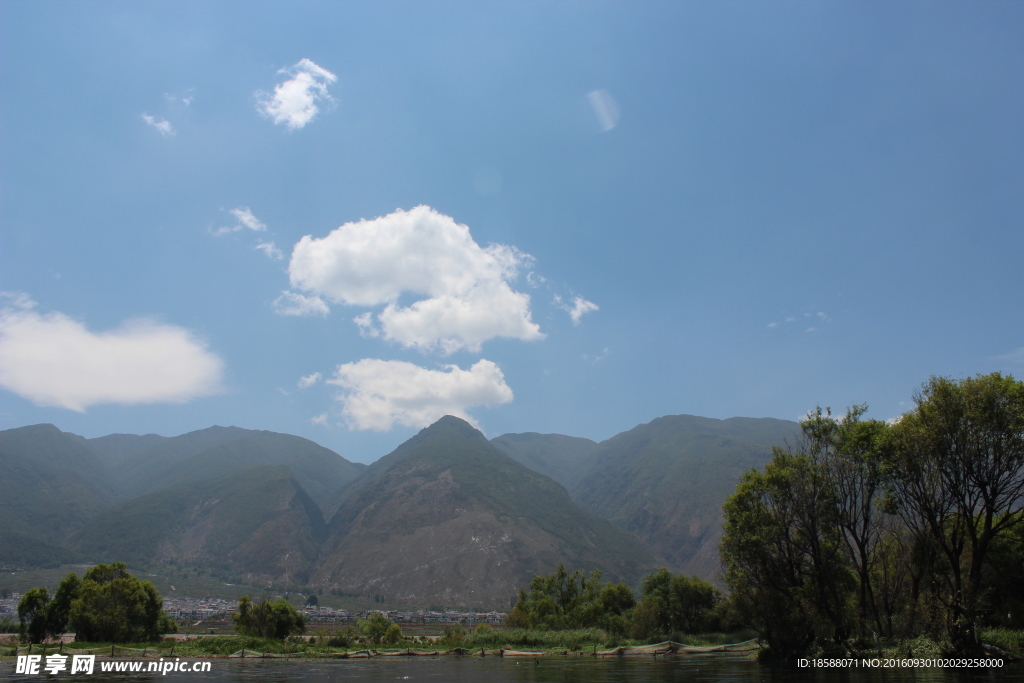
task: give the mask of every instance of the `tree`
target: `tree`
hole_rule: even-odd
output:
[[[318,606],[319,601],[317,595],[311,593],[307,598],[305,604],[308,606]]]
[[[238,611],[233,617],[237,632],[243,635],[256,637],[282,639],[292,634],[299,634],[305,632],[305,618],[289,603],[283,599],[272,602],[264,599],[254,604],[247,594],[240,599]]]
[[[117,562],[109,565],[100,564],[88,570],[74,591],[74,597],[70,604],[68,620],[76,632],[76,640],[91,642],[142,642],[155,640],[170,625],[162,610],[162,599],[151,582],[143,581],[127,572],[125,563]]]
[[[752,470],[744,474],[735,493],[724,503],[725,523],[720,549],[727,581],[741,603],[752,610],[746,615],[769,643],[771,658],[790,659],[803,655],[816,640],[845,641],[847,629],[844,607],[851,589],[834,493],[824,467],[805,453],[790,453],[776,447],[773,459],[762,473]]]
[[[46,588],[39,587],[28,590],[19,602],[18,607],[18,616],[20,624],[19,632],[22,642],[41,643],[47,637],[47,606],[51,599]]]
[[[385,644],[393,645],[397,644],[403,640],[403,636],[401,628],[398,624],[391,623],[386,630],[382,638],[382,642]]]
[[[656,630],[645,633],[642,637],[679,632],[696,633],[704,630],[707,615],[714,607],[721,595],[710,583],[695,576],[688,577],[682,574],[673,576],[667,569],[663,568],[645,577],[642,585],[641,604],[648,603],[657,611]]]
[[[887,445],[886,484],[891,494],[893,508],[914,532],[931,543],[946,566],[941,573],[948,635],[962,649],[976,642],[976,625],[985,601],[985,572],[990,551],[1024,522],[1024,384],[998,372],[959,381],[933,376],[915,397],[916,407],[895,425]]]
[[[47,618],[48,630],[51,635],[56,636],[64,632],[69,622],[72,603],[77,596],[80,588],[81,582],[77,574],[71,572],[59,584],[52,600],[47,607]]]
[[[369,639],[373,644],[377,644],[381,643],[390,628],[393,624],[385,615],[380,612],[374,611],[369,614],[367,618],[358,622],[358,626],[362,634]]]
[[[601,572],[594,570],[588,577],[581,569],[570,573],[560,563],[551,575],[535,575],[531,581],[529,592],[521,590],[519,599],[506,621],[507,626],[527,626],[555,630],[593,627],[602,628],[616,634],[624,634],[629,624],[629,613],[635,605],[635,598],[627,585],[601,581]]]
[[[173,621],[162,610],[162,599],[151,582],[139,580],[125,570],[125,563],[114,563],[110,565],[100,564],[88,570],[82,580],[72,572],[62,579],[51,600],[45,588],[35,588],[28,591],[18,607],[23,637],[33,642],[41,642],[46,636],[57,637],[70,625],[75,632],[77,641],[134,642],[155,640],[162,633],[174,632],[176,628]]]
[[[837,519],[848,556],[858,576],[858,629],[861,635],[867,635],[869,617],[879,633],[884,631],[875,601],[871,578],[875,559],[875,548],[881,539],[883,515],[877,504],[881,488],[881,466],[880,445],[889,426],[884,422],[860,419],[868,408],[862,404],[848,409],[846,415],[839,419],[833,418],[828,407],[823,412],[820,407],[801,424],[804,449],[816,463],[821,465],[836,504]]]

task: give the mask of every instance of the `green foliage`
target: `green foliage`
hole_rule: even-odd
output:
[[[982,642],[991,644],[1003,649],[1014,653],[1018,655],[1024,656],[1024,629],[994,628],[980,630],[980,637]]]
[[[396,645],[404,639],[401,628],[398,624],[392,623],[386,630],[382,638],[381,643],[389,645]]]
[[[709,583],[695,576],[672,575],[667,569],[663,568],[645,578],[642,586],[641,605],[634,613],[630,631],[634,638],[647,639],[659,634],[668,634],[673,632],[696,633],[714,629],[711,620],[712,611],[721,598],[720,593]]]
[[[283,639],[292,634],[299,634],[305,632],[305,619],[290,603],[283,599],[272,602],[264,599],[254,604],[247,595],[240,598],[238,611],[233,617],[236,631],[242,635],[261,638]]]
[[[357,622],[357,625],[362,634],[370,640],[374,644],[380,644],[387,633],[389,628],[393,624],[384,614],[374,611],[369,614],[367,618]]]
[[[47,637],[47,605],[50,601],[48,591],[41,587],[28,590],[18,603],[18,616],[20,624],[19,632],[22,642],[35,643],[41,643]]]
[[[19,603],[18,610],[20,625],[19,632],[23,642],[40,643],[47,637],[56,637],[64,632],[68,624],[72,602],[77,596],[80,585],[79,577],[71,572],[60,583],[52,599],[45,588],[34,588],[29,590]]]
[[[100,564],[88,570],[81,581],[73,591],[74,597],[70,604],[69,621],[79,640],[127,643],[152,641],[159,637],[161,630],[170,626],[162,610],[162,599],[151,582],[141,580],[127,572],[124,562],[117,562],[109,565]],[[73,582],[70,576],[65,579],[71,592]]]
[[[978,628],[986,625],[1018,627],[1024,616],[1024,589],[1018,577],[1024,558],[1024,383],[995,373],[957,381],[933,377],[915,398],[917,405],[893,425],[862,419],[866,406],[854,406],[840,420],[820,409],[801,424],[804,437],[792,453],[778,448],[763,472],[749,471],[724,506],[726,523],[720,550],[732,596],[718,612],[721,620],[754,626],[768,642],[773,656],[788,659],[811,651],[843,651],[847,646],[882,648],[878,638],[911,640],[923,636],[932,644],[946,642],[955,653],[976,649]],[[653,610],[642,605],[644,619],[653,619]]]
[[[806,454],[793,454],[776,448],[775,456],[762,473],[751,471],[744,475],[736,491],[724,504],[726,522],[720,549],[728,583],[750,609],[749,619],[769,642],[774,658],[791,659],[807,653],[817,639],[843,639],[846,634],[845,606],[851,589],[849,569],[842,553],[842,541],[834,492],[830,487],[823,467]]]
[[[929,380],[915,398],[917,406],[894,426],[887,447],[888,460],[884,471],[893,509],[919,540],[933,549],[932,569],[938,569],[944,579],[932,594],[940,601],[950,640],[959,647],[971,647],[976,639],[975,626],[984,611],[987,589],[986,565],[991,552],[1001,539],[1013,539],[1013,531],[1024,522],[1024,382],[994,373],[956,381],[935,376]]]
[[[438,641],[438,645],[444,648],[459,648],[464,647],[470,643],[466,633],[461,625],[457,624],[453,626],[446,626],[442,632],[442,636]]]
[[[570,574],[561,563],[555,572],[549,575],[536,575],[531,581],[529,593],[522,591],[519,600],[506,622],[507,628],[527,624],[532,627],[550,630],[562,630],[594,627],[618,634],[624,634],[629,624],[629,614],[635,604],[635,598],[627,585],[601,582],[601,573],[595,570],[588,577],[579,569]]]

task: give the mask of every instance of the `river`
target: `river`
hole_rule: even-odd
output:
[[[94,674],[16,675],[14,659],[4,659],[0,679],[21,683],[57,678],[65,680],[136,682],[159,680],[178,683],[322,683],[405,681],[435,683],[655,683],[794,683],[808,681],[816,683],[1019,683],[1024,680],[1024,665],[1007,663],[1001,668],[975,669],[910,668],[874,669],[857,668],[823,669],[767,667],[748,659],[697,657],[681,658],[647,657],[604,659],[558,657],[514,660],[466,656],[435,658],[386,658],[339,660],[299,660],[245,659],[181,660],[191,664],[198,661],[210,663],[210,671],[201,673],[172,671],[164,675],[157,673],[103,673],[98,659]]]

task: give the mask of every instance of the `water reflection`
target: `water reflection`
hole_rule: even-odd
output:
[[[62,679],[135,683],[156,681],[202,683],[319,683],[370,682],[535,683],[804,683],[999,683],[1024,680],[1024,665],[1018,664],[988,670],[916,669],[867,670],[863,669],[822,670],[766,667],[746,659],[678,658],[579,659],[547,658],[511,661],[498,658],[445,657],[441,658],[384,658],[365,660],[213,660],[210,673],[128,674],[96,673],[90,676],[58,676]],[[15,676],[7,680],[25,683],[39,680],[41,676]],[[4,674],[12,673],[15,665],[4,662]]]

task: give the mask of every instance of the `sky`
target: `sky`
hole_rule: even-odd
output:
[[[869,417],[888,420],[912,408],[915,391],[933,374],[958,378],[996,371],[1024,375],[1024,3],[698,2],[62,2],[6,0],[0,11],[0,429],[46,422],[90,438],[115,432],[175,435],[217,424],[300,434],[358,462],[372,462],[445,413],[465,417],[491,437],[510,432],[560,433],[600,440],[666,414],[797,419],[813,407],[869,404]]]

